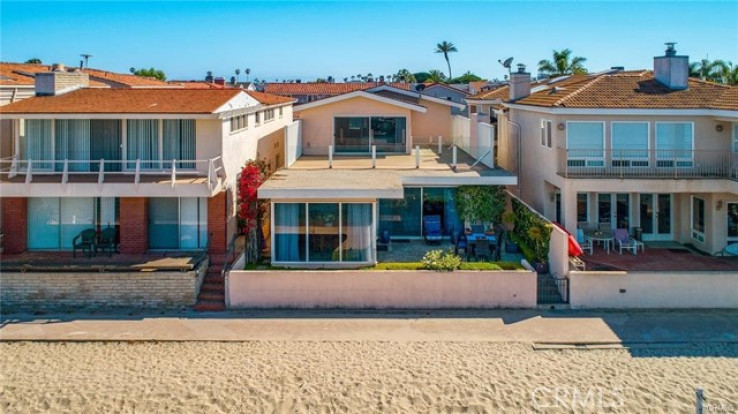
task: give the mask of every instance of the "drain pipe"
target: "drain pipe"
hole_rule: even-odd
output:
[[[518,196],[522,198],[522,188],[520,175],[521,169],[522,154],[521,141],[521,126],[516,122],[512,121],[508,119],[507,122],[517,127],[517,152],[518,158],[517,162],[518,190]]]

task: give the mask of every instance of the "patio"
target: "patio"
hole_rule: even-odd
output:
[[[3,272],[10,272],[14,271],[29,272],[37,271],[50,272],[121,271],[187,271],[195,269],[205,258],[207,254],[203,251],[181,252],[165,252],[149,253],[142,255],[128,255],[114,254],[110,257],[105,254],[98,254],[90,258],[78,252],[76,259],[71,252],[52,252],[30,251],[20,254],[3,254],[0,264]]]
[[[380,263],[395,263],[420,262],[425,254],[431,250],[436,250],[440,249],[446,251],[453,248],[453,244],[448,240],[444,240],[439,244],[426,244],[424,240],[393,240],[391,246],[391,251],[381,250],[377,250],[377,261]],[[523,256],[519,253],[512,254],[506,253],[503,248],[501,257],[501,261],[506,261],[519,263]],[[459,255],[466,261],[464,253],[460,251]]]
[[[624,251],[622,255],[612,250],[609,255],[601,246],[595,246],[593,255],[584,254],[580,258],[585,262],[587,271],[599,270],[630,271],[738,271],[738,257],[716,257],[704,255],[676,242],[668,243],[646,243],[645,253],[639,250],[637,256]]]

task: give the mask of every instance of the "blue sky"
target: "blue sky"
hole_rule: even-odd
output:
[[[506,73],[496,61],[512,56],[532,69],[541,58],[550,58],[552,49],[569,48],[588,59],[585,65],[591,72],[619,65],[628,68],[651,68],[653,56],[662,54],[664,41],[676,41],[679,54],[688,54],[691,60],[720,58],[738,63],[738,1],[708,2],[639,2],[617,1],[587,2],[419,2],[304,2],[96,2],[12,2],[1,0],[0,5],[0,58],[4,61],[22,61],[35,56],[47,63],[79,64],[79,53],[91,53],[90,67],[125,72],[131,67],[154,67],[164,70],[170,79],[201,79],[209,69],[219,76],[231,76],[236,68],[252,68],[251,78],[267,79],[300,78],[307,80],[331,75],[338,79],[359,74],[391,74],[404,67],[414,72],[436,68],[447,71],[442,55],[433,53],[436,42],[452,41],[460,51],[451,55],[453,75],[459,75],[468,70],[487,78],[501,78]]]

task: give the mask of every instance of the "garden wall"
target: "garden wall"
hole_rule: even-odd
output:
[[[421,271],[327,271],[267,270],[263,271],[230,271],[227,280],[227,302],[231,308],[372,308],[376,309],[459,308],[536,308],[536,274],[528,271],[467,271],[445,272]]]
[[[569,273],[570,285],[570,304],[572,309],[614,308],[738,308],[738,272],[721,272],[715,271],[691,272],[585,272],[573,271]]]
[[[199,289],[208,267],[207,260],[194,270],[188,271],[161,271],[75,272],[53,272],[41,271],[19,272],[0,272],[0,297],[3,307],[12,306],[37,308],[67,306],[118,307],[126,307],[130,306],[160,308],[191,306],[195,304]]]

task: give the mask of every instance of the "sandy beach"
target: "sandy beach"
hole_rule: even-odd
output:
[[[687,345],[625,349],[576,350],[537,350],[529,343],[451,342],[315,341],[250,341],[246,342],[0,342],[0,411],[5,413],[52,412],[348,412],[572,412],[694,412],[695,388],[703,388],[709,405],[730,413],[738,410],[738,344]]]

